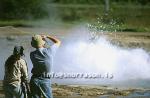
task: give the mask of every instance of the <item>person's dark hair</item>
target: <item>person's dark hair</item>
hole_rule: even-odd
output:
[[[23,50],[24,50],[23,46],[15,46],[14,48],[13,55],[18,55],[23,56],[24,55]]]
[[[7,72],[12,71],[10,70],[14,67],[13,66],[18,59],[17,56],[20,55],[18,56],[23,56],[24,55],[23,50],[24,50],[23,46],[15,46],[14,48],[13,55],[9,56],[5,63],[5,68],[9,71]]]

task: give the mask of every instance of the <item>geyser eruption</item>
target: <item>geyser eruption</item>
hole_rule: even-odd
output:
[[[86,29],[77,28],[77,30],[74,30],[73,35],[74,33],[78,34],[79,32],[80,36],[79,38],[70,35],[68,39],[65,39],[65,45],[61,47],[59,53],[58,51],[57,57],[55,63],[56,67],[54,67],[54,71],[56,72],[60,72],[71,73],[69,72],[78,73],[97,73],[104,74],[106,73],[113,74],[113,80],[115,81],[135,79],[150,79],[150,74],[149,76],[150,68],[150,57],[148,53],[144,50],[142,48],[130,49],[123,48],[116,45],[111,44],[104,36],[100,36],[98,39],[93,42],[89,41],[86,40],[87,36],[85,36],[86,33],[87,35],[89,31]],[[80,35],[85,35],[83,37]],[[81,32],[83,33],[85,34],[81,34]]]

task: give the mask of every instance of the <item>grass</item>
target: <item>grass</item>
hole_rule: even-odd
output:
[[[51,12],[50,18],[45,20],[16,20],[4,21],[0,21],[0,26],[14,26],[16,27],[21,26],[25,27],[44,26],[58,26],[56,25],[67,27],[73,26],[77,24],[84,23],[88,23],[93,24],[100,27],[100,26],[107,27],[104,29],[122,31],[141,32],[150,32],[150,7],[148,6],[130,5],[122,6],[114,4],[111,5],[110,10],[107,16],[104,13],[104,6],[102,5],[61,5],[53,4],[48,6],[50,7],[48,8],[53,9]],[[97,23],[99,21],[98,18],[103,18],[101,24]],[[110,23],[112,20],[116,22],[112,27]],[[103,28],[98,28],[101,29]]]

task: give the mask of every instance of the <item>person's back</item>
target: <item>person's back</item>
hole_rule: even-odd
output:
[[[35,75],[39,75],[47,73],[50,73],[52,64],[52,59],[53,57],[52,52],[50,48],[41,48],[37,49],[35,51],[31,52],[30,57],[33,64],[32,74]]]
[[[27,65],[25,60],[20,57],[23,56],[23,47],[21,46],[15,46],[13,55],[12,55],[6,60],[5,65],[5,74],[3,83],[4,87],[5,94],[5,98],[23,98],[23,92],[21,87],[21,83],[22,81],[27,82],[28,80]]]
[[[12,62],[11,63],[10,67],[9,65],[5,65],[5,70],[4,83],[10,84],[15,85],[13,86],[20,85],[21,84],[21,80],[22,76],[25,76],[24,77],[25,79],[26,80],[27,80],[27,72],[23,72],[26,73],[25,75],[24,75],[22,75],[22,72],[25,68],[26,70],[26,65],[25,67],[26,63],[25,60],[21,58],[18,60],[17,59],[15,63],[14,61],[14,63],[9,60],[13,59],[13,55],[11,55],[8,59],[6,63]]]
[[[51,85],[50,76],[51,68],[53,60],[53,55],[57,47],[59,47],[60,43],[60,41],[55,38],[54,38],[50,36],[46,36],[36,35],[32,37],[31,45],[35,48],[36,48],[36,50],[30,53],[30,58],[32,62],[33,66],[32,71],[31,70],[32,74],[32,75],[30,83],[31,93],[32,91],[32,96],[35,98],[41,98],[41,96],[42,94],[44,98],[53,98],[51,89]],[[49,48],[45,48],[45,43],[46,37],[54,42],[54,45],[50,46]]]

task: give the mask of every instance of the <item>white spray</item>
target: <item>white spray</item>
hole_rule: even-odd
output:
[[[150,74],[149,76],[150,68],[150,57],[148,53],[144,50],[140,48],[132,49],[126,49],[112,44],[103,37],[99,37],[97,41],[91,42],[85,40],[89,31],[87,29],[83,28],[77,28],[77,31],[76,29],[70,34],[75,34],[70,36],[69,37],[69,38],[64,41],[63,45],[59,51],[56,57],[54,71],[57,72],[66,72],[93,73],[103,73],[101,74],[108,73],[113,74],[114,76],[113,80],[117,80],[118,81],[122,80],[139,79],[150,79]],[[77,37],[78,33],[80,36]]]

